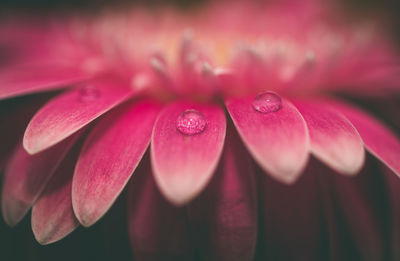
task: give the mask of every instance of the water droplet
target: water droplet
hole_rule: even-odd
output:
[[[188,109],[181,113],[177,119],[177,128],[182,134],[189,135],[195,135],[200,133],[203,132],[206,127],[206,121],[205,117],[201,112],[194,109]]]
[[[166,72],[166,68],[165,65],[162,60],[161,60],[157,58],[154,57],[150,59],[150,63],[153,69],[159,72],[163,72],[164,73]]]
[[[214,73],[213,69],[209,63],[205,62],[204,63],[203,61],[201,70],[204,76],[205,75],[214,75]]]
[[[79,100],[82,102],[89,102],[98,99],[100,95],[100,90],[99,92],[98,88],[93,85],[85,85],[84,87],[80,88],[79,93]]]
[[[308,63],[314,63],[315,61],[315,54],[312,50],[308,50],[307,52],[306,50],[305,59]]]
[[[151,78],[148,74],[144,73],[139,73],[132,77],[131,82],[131,88],[135,91],[142,91],[151,86]]]
[[[282,102],[281,97],[277,94],[273,92],[269,91],[258,94],[257,96],[256,96],[252,104],[254,109],[259,112],[264,113],[268,113],[275,112],[281,109],[282,107]]]

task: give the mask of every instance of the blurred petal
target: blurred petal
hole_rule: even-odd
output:
[[[221,161],[219,167],[212,180],[203,193],[188,206],[190,224],[193,238],[195,238],[196,254],[202,257],[202,260],[222,260],[232,261],[236,260],[240,261],[253,260],[254,256],[258,230],[257,225],[257,207],[256,186],[253,165],[253,163],[235,130],[232,124],[228,128],[227,135],[227,139]]]
[[[388,251],[387,236],[384,228],[387,223],[387,210],[382,173],[378,172],[373,162],[374,158],[369,157],[359,175],[350,178],[339,175],[321,164],[319,167],[319,182],[321,187],[320,191],[328,228],[330,244],[330,255],[333,260],[364,260],[368,261],[383,260],[387,260]]]
[[[189,232],[185,208],[179,208],[172,205],[166,201],[159,191],[156,185],[151,171],[148,157],[145,157],[136,171],[129,185],[128,211],[129,232],[132,249],[135,259],[139,261],[166,260],[176,261],[181,260],[190,261]]]
[[[21,95],[31,94],[32,93],[53,90],[67,87],[67,86],[84,80],[90,77],[89,75],[84,73],[83,71],[76,67],[58,64],[50,64],[46,65],[37,65],[15,66],[0,69],[0,99],[4,99]]]
[[[0,145],[0,176],[2,171],[5,166],[7,161],[12,154],[13,150],[17,145],[19,143],[29,121],[34,114],[42,105],[49,97],[48,95],[42,95],[39,97],[37,96],[23,97],[16,99],[12,99],[4,101],[0,101]]]
[[[137,104],[128,103],[113,111],[100,120],[91,132],[86,141],[79,158],[75,171],[72,188],[72,192],[73,204],[75,213],[81,224],[85,226],[90,226],[103,216],[113,203],[121,192],[139,163],[149,144],[155,119],[161,107],[151,102],[141,102]]]
[[[336,111],[330,108],[322,102],[308,101],[296,101],[295,104],[305,120],[307,124],[310,136],[310,148],[314,155],[332,168],[340,173],[349,175],[357,173],[361,168],[364,162],[365,154],[362,141],[356,130],[348,120]]]
[[[318,195],[317,181],[316,176],[320,173],[313,167],[316,160],[312,158],[306,168],[303,174],[296,183],[290,186],[286,186],[264,175],[259,175],[260,181],[259,186],[261,205],[260,203],[263,234],[260,249],[265,252],[265,260],[273,260],[298,261],[327,260],[325,246],[322,216],[321,206]]]
[[[17,224],[25,215],[44,189],[47,183],[64,157],[76,140],[79,133],[54,147],[35,155],[30,155],[23,149],[22,144],[18,146],[6,169],[3,183],[2,200],[2,209],[3,217],[8,225],[13,226]]]
[[[361,110],[347,104],[335,101],[331,103],[335,106],[334,107],[344,114],[351,122],[357,130],[361,137],[365,145],[366,149],[388,166],[393,172],[400,176],[400,140],[383,124],[376,119]]]
[[[71,193],[72,183],[72,178],[77,157],[79,152],[79,148],[76,148],[69,152],[53,175],[39,199],[32,208],[32,218],[31,216],[32,229],[36,239],[41,244],[49,244],[60,240],[72,232],[76,228],[80,225],[74,214],[72,207]]]
[[[202,191],[210,179],[216,167],[222,152],[225,137],[226,125],[226,119],[223,110],[217,106],[207,105],[199,105],[183,103],[178,103],[180,102],[169,105],[161,111],[154,128],[151,147],[151,154],[153,170],[157,184],[165,197],[171,202],[177,205],[181,205],[187,203]],[[179,132],[177,128],[177,120],[180,114],[188,109],[194,109],[202,113],[205,117],[207,125],[203,132],[196,135],[185,135]]]
[[[32,154],[37,153],[59,142],[78,130],[123,101],[131,95],[129,88],[122,88],[120,83],[111,81],[106,79],[100,79],[93,82],[89,83],[84,87],[80,89],[75,89],[56,97],[39,110],[30,122],[25,133],[23,143],[26,150]]]
[[[282,99],[282,108],[276,112],[266,113],[261,113],[252,108],[252,99],[233,99],[226,102],[227,108],[240,135],[251,154],[266,172],[278,180],[285,183],[293,183],[299,176],[304,168],[308,158],[309,140],[306,124],[300,113],[289,101]]]

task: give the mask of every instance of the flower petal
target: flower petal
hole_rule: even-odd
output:
[[[23,149],[22,144],[18,146],[6,169],[3,183],[2,200],[2,209],[3,217],[8,225],[13,226],[17,224],[22,219],[29,209],[39,196],[56,169],[64,157],[76,140],[79,134],[78,133],[63,142],[52,148],[36,155],[30,155]]]
[[[266,113],[261,113],[252,108],[252,99],[233,99],[226,102],[226,106],[241,137],[252,155],[266,172],[278,180],[285,183],[292,183],[298,178],[305,166],[308,158],[309,140],[307,128],[304,120],[299,112],[289,101],[282,99],[282,108],[276,112]]]
[[[177,205],[181,205],[187,203],[201,192],[210,179],[216,167],[223,149],[226,127],[226,119],[223,110],[217,106],[188,104],[188,103],[179,102],[170,105],[161,111],[154,128],[151,147],[152,166],[156,181],[163,195],[171,202]],[[178,116],[187,109],[194,109],[202,113],[207,121],[207,125],[203,132],[196,135],[185,135],[179,132],[176,124]]]
[[[76,228],[80,225],[74,214],[72,207],[71,193],[72,183],[72,178],[79,149],[74,149],[68,153],[68,154],[58,168],[48,183],[45,189],[38,200],[32,208],[32,218],[31,216],[32,229],[36,239],[41,244],[49,244],[60,240],[72,232]]]
[[[358,131],[365,145],[366,149],[390,168],[395,173],[400,177],[400,140],[383,124],[376,119],[359,109],[342,102],[335,101],[331,101],[334,107],[346,116]]]
[[[4,99],[17,96],[22,95],[64,88],[69,85],[82,81],[89,78],[90,76],[75,66],[70,66],[58,64],[49,64],[47,65],[28,65],[22,66],[22,65],[3,68],[0,71],[0,99]]]
[[[23,144],[25,149],[31,154],[37,153],[59,142],[78,130],[123,101],[128,98],[131,92],[128,88],[123,88],[117,83],[104,78],[88,84],[84,88],[72,90],[53,99],[38,111],[29,124],[25,133]]]
[[[129,103],[122,106],[104,117],[96,125],[88,137],[83,148],[77,163],[73,180],[72,191],[73,205],[75,213],[81,224],[85,226],[90,226],[103,216],[111,206],[125,186],[141,159],[147,148],[150,141],[154,122],[161,107],[151,102],[146,101],[136,104]]]
[[[310,148],[314,155],[329,166],[340,173],[349,175],[358,173],[364,163],[365,155],[363,144],[361,139],[356,130],[348,120],[338,112],[331,108],[323,102],[313,101],[295,101],[295,105],[301,113],[307,124],[310,137]]]
[[[149,158],[145,156],[135,173],[129,185],[128,206],[128,214],[129,234],[132,248],[135,260],[190,260],[189,231],[187,222],[186,209],[175,207],[165,200],[158,190],[151,172]]]
[[[258,230],[257,225],[257,208],[256,185],[253,162],[242,143],[235,130],[232,123],[228,128],[227,135],[227,139],[221,161],[219,167],[212,180],[203,193],[188,206],[189,220],[193,237],[195,239],[196,253],[204,260],[226,260],[231,261],[236,260],[240,261],[253,260],[254,256]]]

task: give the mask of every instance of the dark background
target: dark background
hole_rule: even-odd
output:
[[[72,9],[85,10],[94,10],[106,7],[117,7],[134,4],[157,5],[171,5],[178,6],[182,8],[192,8],[202,3],[217,0],[33,0],[0,0],[0,15],[6,13],[18,11],[28,12],[30,13],[35,12],[64,11]],[[347,10],[351,16],[357,17],[360,16],[379,16],[379,19],[385,20],[386,25],[392,30],[394,36],[400,44],[400,0],[331,0],[337,2]],[[249,0],[252,1],[281,1],[279,0]]]

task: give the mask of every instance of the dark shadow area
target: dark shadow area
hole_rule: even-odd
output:
[[[72,260],[77,261],[97,260],[95,261],[118,260],[124,261],[132,260],[126,223],[126,202],[124,193],[104,218],[90,228],[84,228],[80,227],[71,234],[62,240],[53,244],[43,246],[36,242],[31,229],[30,218],[30,212],[14,229],[7,226],[2,218],[0,220],[0,259],[3,261],[45,261],[49,260],[66,261]]]

